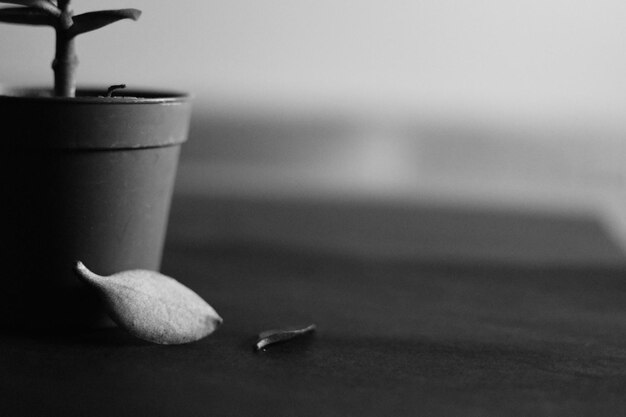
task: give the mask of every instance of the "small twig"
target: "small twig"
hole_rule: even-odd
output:
[[[116,85],[113,85],[108,88],[107,92],[105,97],[109,97],[108,98],[112,97],[113,92],[114,92],[119,89],[123,89],[126,88],[126,84],[120,84]]]
[[[294,327],[264,331],[258,335],[258,339],[255,345],[256,351],[261,350],[270,345],[290,340],[294,338],[306,335],[314,332],[316,328],[316,324],[312,324],[305,327]]]

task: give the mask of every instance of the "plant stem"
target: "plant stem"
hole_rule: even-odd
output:
[[[73,13],[70,9],[70,4],[71,0],[58,0],[58,6],[62,12],[56,28],[56,48],[55,57],[52,66],[54,73],[55,89],[54,87],[55,96],[68,97],[74,97],[76,88],[75,74],[78,61],[75,49],[75,38],[69,34],[69,29],[72,25],[72,19]]]

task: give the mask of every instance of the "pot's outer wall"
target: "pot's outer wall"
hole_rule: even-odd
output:
[[[3,195],[2,237],[0,260],[3,266],[0,296],[0,321],[10,325],[56,327],[94,325],[105,316],[94,294],[78,279],[73,270],[76,261],[80,260],[96,273],[106,275],[129,269],[159,270],[181,142],[186,139],[190,110],[190,103],[99,105],[91,103],[87,106],[47,101],[33,105],[13,105],[15,101],[0,99],[0,117],[5,145],[2,149],[0,170]],[[65,135],[60,120],[75,123]],[[107,145],[105,139],[110,133],[111,139]]]

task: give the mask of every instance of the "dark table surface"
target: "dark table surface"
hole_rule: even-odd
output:
[[[226,321],[214,335],[195,343],[178,346],[158,346],[139,341],[114,328],[70,334],[4,334],[0,339],[0,416],[381,416],[626,415],[626,272],[619,250],[592,220],[500,213],[495,214],[426,208],[402,211],[425,236],[434,237],[444,225],[463,224],[470,228],[445,229],[450,236],[433,257],[360,256],[356,253],[248,239],[212,239],[206,229],[219,213],[223,220],[245,201],[218,202],[177,199],[174,208],[162,271],[189,285],[213,305]],[[319,330],[313,335],[256,353],[252,348],[256,333],[277,326],[316,323]],[[441,250],[455,241],[470,248],[472,243],[498,254],[509,247],[512,256],[447,256]],[[329,207],[322,217],[318,208],[300,216],[320,223],[334,213]],[[370,221],[384,229],[388,219],[371,215]],[[538,257],[535,263],[529,253],[564,255]],[[522,242],[518,249],[527,255],[515,256],[515,242]],[[537,230],[536,239],[528,236],[529,230]],[[210,207],[223,207],[220,213],[212,212]]]

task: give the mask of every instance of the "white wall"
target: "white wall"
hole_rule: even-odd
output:
[[[125,22],[83,36],[78,42],[81,61],[80,78],[84,83],[162,85],[198,91],[201,100],[217,97],[298,100],[332,99],[353,102],[406,102],[416,105],[492,110],[506,108],[533,114],[570,112],[595,114],[600,117],[619,114],[626,103],[626,23],[626,3],[618,0],[263,0],[157,2],[153,0],[76,0],[75,9],[79,12],[101,8],[136,7],[145,11],[139,23]],[[48,83],[53,41],[51,29],[1,25],[0,30],[0,78],[4,84]]]

